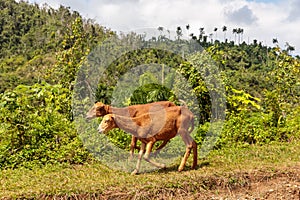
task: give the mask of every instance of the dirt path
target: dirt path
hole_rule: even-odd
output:
[[[209,194],[203,195],[200,194],[198,199],[241,199],[268,199],[272,200],[276,199],[289,200],[300,200],[300,165],[292,168],[279,170],[273,173],[268,173],[256,171],[249,173],[245,174],[241,174],[237,177],[240,183],[236,184],[230,184],[224,187],[216,188],[214,191],[210,189]]]
[[[101,194],[77,194],[65,196],[41,196],[40,199],[119,199],[150,199],[148,200],[159,199],[163,200],[167,199],[186,200],[195,199],[199,200],[203,199],[208,200],[255,200],[263,200],[267,199],[274,200],[300,200],[300,165],[289,168],[264,171],[258,170],[244,173],[240,172],[232,172],[232,174],[227,174],[220,176],[202,177],[201,184],[204,184],[200,187],[194,187],[189,183],[180,188],[154,188],[156,189],[139,188],[120,191],[117,191],[113,188]]]
[[[211,178],[212,183],[207,183],[207,187],[211,186],[213,188],[205,189],[205,188],[192,192],[184,189],[170,190],[157,190],[155,195],[153,191],[147,194],[147,191],[142,192],[138,192],[133,195],[118,193],[120,194],[107,192],[107,195],[102,196],[103,199],[128,199],[129,196],[132,199],[185,199],[183,200],[192,199],[230,200],[242,200],[247,199],[263,200],[267,199],[274,200],[280,199],[285,200],[300,200],[300,165],[292,168],[282,169],[272,172],[254,171],[247,173],[237,173],[230,177],[217,177]]]

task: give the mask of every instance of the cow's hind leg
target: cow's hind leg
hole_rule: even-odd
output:
[[[195,151],[195,147],[196,143],[194,143],[194,141],[190,135],[186,134],[181,134],[181,136],[186,146],[186,150],[183,158],[182,159],[181,163],[178,169],[178,171],[182,171],[183,170],[188,158],[190,154],[192,149],[194,150],[194,158],[195,160],[195,153],[198,153]],[[193,168],[197,167],[194,165],[197,165],[197,161],[194,160],[194,161],[192,168]],[[197,149],[197,146],[196,147]]]
[[[139,146],[138,148],[137,145],[137,138],[133,136],[132,137],[130,147],[130,153],[129,160],[132,160],[134,155],[134,150],[136,149],[140,150]]]
[[[165,147],[169,141],[170,140],[164,140],[162,144],[157,148],[153,154],[155,158],[157,155],[158,155],[161,150],[161,149]]]
[[[191,168],[194,169],[197,167],[198,156],[197,153],[197,143],[193,140],[192,144],[193,148],[193,164]]]

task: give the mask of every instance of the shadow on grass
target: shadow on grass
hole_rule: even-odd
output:
[[[182,170],[185,171],[197,170],[207,166],[210,166],[210,162],[208,161],[201,161],[200,164],[198,160],[198,164],[195,169],[191,169],[191,166],[184,166],[186,167]],[[162,169],[159,169],[155,172],[160,173],[165,173],[176,172],[178,171],[178,167],[180,166],[177,165],[173,165]]]

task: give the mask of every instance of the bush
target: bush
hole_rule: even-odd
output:
[[[62,162],[73,163],[82,163],[88,158],[88,152],[82,148],[82,144],[78,138],[73,124],[69,119],[69,113],[65,109],[65,105],[68,105],[66,96],[68,92],[67,90],[58,85],[50,85],[45,83],[28,86],[21,85],[17,87],[11,92],[6,92],[0,96],[1,100],[0,111],[0,121],[2,121],[2,125],[0,129],[0,168],[23,166],[30,167],[31,165]]]
[[[280,134],[286,136],[288,141],[299,140],[300,138],[300,106],[296,106],[291,113],[287,114],[285,115],[287,116],[282,116],[282,117],[279,129]]]
[[[285,139],[281,136],[277,134],[276,126],[272,126],[272,115],[259,112],[249,112],[251,113],[245,111],[238,114],[232,116],[225,122],[221,136],[219,141],[221,146],[225,144],[247,145],[248,144],[263,144],[268,143],[272,141],[279,141]]]
[[[286,116],[282,116],[282,119],[280,125],[273,123],[273,113],[251,112],[243,111],[239,113],[231,114],[228,118],[224,123],[222,131],[216,142],[214,148],[218,149],[227,146],[247,146],[251,144],[258,144],[262,145],[277,141],[278,142],[289,142],[293,140],[300,140],[300,114],[299,116],[300,107],[298,107],[290,115]],[[211,125],[209,122],[197,127],[197,131],[195,137],[195,141],[201,146]]]
[[[131,141],[132,135],[124,132],[124,131],[119,129],[115,129],[110,131],[109,131],[107,135],[110,141],[117,146],[122,149],[129,149],[129,148]]]

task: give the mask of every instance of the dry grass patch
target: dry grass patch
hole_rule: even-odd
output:
[[[228,148],[221,150],[211,152],[207,158],[203,159],[199,159],[199,167],[195,170],[187,170],[180,173],[177,172],[177,165],[170,166],[165,170],[159,170],[134,176],[124,172],[116,171],[110,169],[98,163],[70,166],[45,166],[44,168],[5,170],[1,170],[0,181],[0,197],[4,199],[17,198],[39,198],[46,199],[57,198],[61,199],[65,198],[74,199],[82,198],[101,199],[147,199],[198,198],[231,196],[237,193],[241,195],[252,194],[258,196],[261,194],[254,194],[254,189],[260,188],[260,184],[267,185],[273,181],[281,181],[285,180],[287,184],[291,183],[297,186],[299,180],[290,177],[299,177],[300,143],[282,143],[259,146],[250,146],[246,148]],[[192,161],[190,158],[188,166],[191,166]],[[269,188],[270,191],[275,191],[276,189]],[[266,194],[265,190],[260,192]]]

